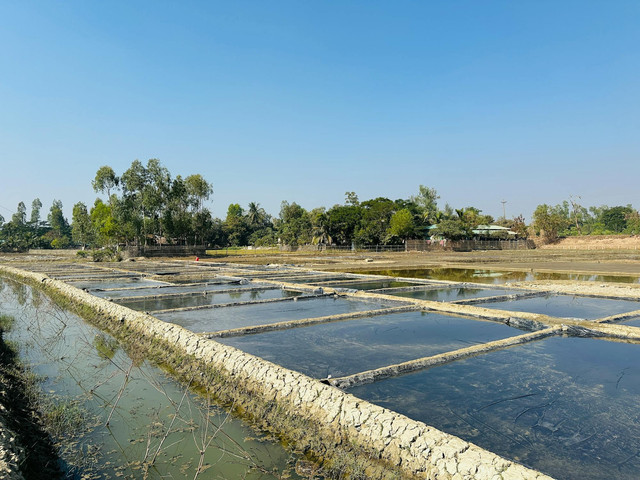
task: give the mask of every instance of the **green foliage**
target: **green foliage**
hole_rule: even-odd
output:
[[[437,200],[441,197],[437,196],[437,192],[434,188],[430,188],[420,185],[418,195],[411,197],[411,201],[415,203],[418,207],[423,220],[429,225],[434,224],[438,221],[437,213],[438,215]]]
[[[415,227],[412,213],[406,208],[395,213],[390,220],[389,233],[390,236],[395,236],[404,239],[408,238],[414,233]]]
[[[114,248],[104,248],[99,250],[94,250],[92,253],[92,258],[94,262],[114,262],[114,261],[118,262],[122,260],[122,254]]]
[[[570,224],[568,209],[561,206],[552,207],[546,204],[542,204],[537,207],[533,214],[534,226],[537,233],[541,235],[546,242],[550,243],[557,240],[560,233],[564,231]]]
[[[463,222],[461,218],[452,218],[450,219],[446,219],[439,222],[436,229],[432,230],[432,235],[439,236],[452,240],[457,240],[469,238],[473,237],[473,233],[467,224]]]
[[[84,248],[87,245],[93,243],[94,239],[94,231],[92,227],[92,223],[85,204],[80,201],[73,206],[72,221],[72,238],[74,242],[80,245]]]
[[[98,170],[94,179],[92,182],[92,187],[97,194],[99,192],[106,193],[108,198],[112,197],[110,191],[119,185],[119,179],[112,168],[108,166],[101,166]]]
[[[291,246],[296,246],[310,243],[312,238],[311,233],[311,222],[310,217],[307,211],[295,202],[290,204],[286,201],[281,202],[280,220],[278,228],[279,237],[282,243]]]
[[[625,207],[619,206],[615,207],[609,208],[602,212],[601,221],[605,228],[607,230],[614,233],[622,233],[627,227],[627,217],[634,212],[630,206]]]
[[[319,225],[323,225],[321,229],[328,239],[330,237],[337,245],[349,245],[353,242],[356,230],[360,227],[363,214],[363,210],[360,206],[352,205],[343,206],[337,205],[328,210],[323,218],[318,218],[316,213],[315,221]]]

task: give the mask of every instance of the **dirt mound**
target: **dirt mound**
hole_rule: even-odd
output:
[[[569,237],[561,239],[556,243],[539,247],[545,249],[584,249],[588,250],[592,249],[596,250],[609,249],[623,249],[636,250],[640,249],[640,235],[594,235],[590,236],[581,236]]]

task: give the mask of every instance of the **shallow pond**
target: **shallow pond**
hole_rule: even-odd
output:
[[[463,348],[476,344],[518,335],[522,332],[502,324],[442,315],[434,313],[409,312],[345,321],[222,339],[217,340],[315,378],[337,377]]]
[[[78,479],[177,479],[190,478],[223,479],[239,478],[256,479],[274,479],[287,471],[298,478],[290,469],[292,458],[280,445],[267,440],[205,399],[197,396],[165,375],[162,371],[146,362],[135,350],[124,351],[113,339],[50,303],[47,298],[23,285],[0,279],[0,301],[2,313],[13,315],[16,320],[14,327],[5,337],[18,345],[21,359],[43,378],[42,387],[52,402],[49,410],[63,413],[76,421],[65,424],[59,440],[69,478]]]
[[[215,332],[229,329],[273,323],[289,320],[296,320],[315,317],[350,313],[383,308],[387,305],[376,302],[361,301],[344,298],[323,297],[302,300],[251,305],[233,306],[204,310],[165,313],[156,315],[161,320],[178,324],[194,332]]]
[[[463,288],[430,288],[401,292],[389,292],[390,295],[423,300],[447,302],[458,300],[504,295],[523,293],[522,291],[493,288],[471,288],[465,287]]]
[[[609,342],[604,340],[554,337],[540,341],[455,362],[419,372],[349,389],[350,393],[421,421],[560,479],[577,480],[610,478],[636,480],[640,467],[640,345]]]
[[[318,285],[334,288],[342,288],[367,291],[368,290],[384,289],[388,288],[405,287],[415,286],[420,284],[407,282],[390,280],[383,280],[379,281],[362,281],[330,282],[319,282]]]
[[[360,271],[356,273],[384,275],[396,277],[416,278],[464,282],[470,282],[496,284],[515,281],[558,280],[591,281],[600,282],[640,283],[640,277],[636,276],[597,275],[565,273],[525,272],[476,269],[452,268],[433,268],[431,269],[409,269]]]
[[[549,295],[545,296],[498,302],[479,303],[475,305],[487,308],[536,313],[557,317],[570,318],[579,318],[591,320],[622,313],[640,310],[640,302],[565,295]]]
[[[256,301],[280,298],[286,298],[300,296],[302,292],[297,292],[275,288],[274,289],[252,290],[223,293],[211,293],[195,296],[181,296],[161,298],[150,298],[134,300],[130,300],[124,299],[117,302],[122,305],[135,310],[142,311],[149,311],[198,306],[211,305],[250,301]]]
[[[91,291],[91,294],[101,297],[114,298],[120,298],[144,296],[153,296],[171,294],[186,294],[200,292],[213,292],[221,290],[226,290],[247,289],[254,288],[259,285],[254,284],[240,285],[237,283],[213,283],[215,284],[187,285],[157,285],[153,287],[145,288],[126,288],[115,290],[101,291],[97,290]],[[108,288],[107,283],[104,288]]]

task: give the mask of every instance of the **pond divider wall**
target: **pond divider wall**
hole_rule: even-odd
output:
[[[84,316],[130,346],[140,346],[150,358],[166,366],[188,384],[206,389],[240,413],[289,442],[294,448],[320,461],[334,478],[401,479],[399,478],[503,480],[527,479],[546,480],[550,477],[503,458],[475,445],[389,410],[372,404],[348,394],[337,388],[196,334],[179,326],[161,321],[149,315],[129,309],[38,273],[0,266],[0,273],[41,288],[62,305]]]

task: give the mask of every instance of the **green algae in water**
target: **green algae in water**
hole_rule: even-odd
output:
[[[434,313],[408,312],[304,327],[229,338],[217,339],[221,342],[316,378],[337,377],[463,348],[476,344],[518,335],[523,332],[502,324],[442,315]]]
[[[54,306],[39,292],[21,284],[0,279],[0,298],[3,311],[17,318],[15,329],[5,337],[18,345],[23,362],[30,365],[33,371],[43,378],[42,389],[46,395],[50,417],[65,429],[63,435],[57,439],[68,478],[114,479],[216,478],[270,479],[286,472],[297,478],[294,472],[289,472],[292,457],[277,444],[266,440],[210,402],[194,394],[145,361],[134,351],[123,351],[112,338],[87,324],[77,317]],[[202,457],[201,474],[197,476],[201,449],[205,452]],[[82,426],[77,425],[77,419],[82,419]]]
[[[407,375],[349,389],[349,393],[404,414],[555,477],[570,480],[593,480],[607,478],[636,480],[640,468],[640,345],[592,339],[554,337],[532,343],[482,355]]]

